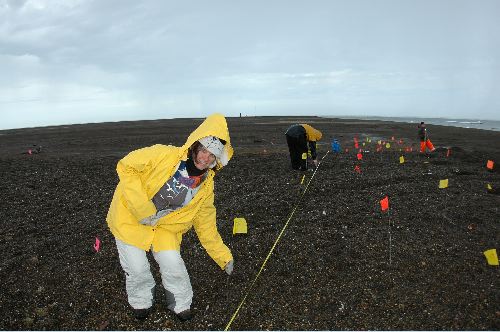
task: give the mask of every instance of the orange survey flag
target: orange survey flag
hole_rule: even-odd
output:
[[[387,195],[385,198],[380,201],[381,209],[383,211],[384,211],[388,210],[389,206],[389,202],[388,197]]]
[[[492,160],[488,160],[487,163],[487,168],[491,170],[492,170],[494,166],[494,162]]]

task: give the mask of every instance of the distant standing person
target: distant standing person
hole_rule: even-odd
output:
[[[427,147],[431,152],[435,151],[435,149],[430,139],[429,139],[425,123],[421,122],[418,126],[418,134],[420,141],[420,151],[421,153],[425,153]]]
[[[295,124],[288,129],[285,134],[290,155],[292,168],[298,170],[307,171],[307,160],[308,150],[310,150],[313,163],[317,167],[318,163],[317,156],[316,142],[322,139],[322,133],[318,130],[307,124]]]
[[[191,308],[193,293],[188,273],[180,253],[182,235],[194,227],[201,244],[213,260],[228,274],[232,274],[234,262],[231,252],[223,242],[216,225],[216,210],[214,206],[214,177],[216,172],[228,163],[233,154],[226,119],[220,114],[212,114],[189,136],[183,147],[168,146],[159,144],[133,151],[118,162],[117,169],[119,180],[107,217],[107,223],[115,238],[121,265],[125,273],[126,289],[129,302],[137,319],[144,319],[152,312],[154,297],[155,281],[151,272],[146,252],[152,250],[153,257],[159,265],[162,282],[167,296],[167,306],[182,322],[192,318]],[[211,281],[203,278],[200,285],[209,285]]]

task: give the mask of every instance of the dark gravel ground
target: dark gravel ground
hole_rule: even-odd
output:
[[[482,252],[500,244],[500,195],[485,190],[488,182],[496,189],[500,186],[498,167],[489,172],[484,165],[488,159],[500,162],[500,132],[428,125],[432,140],[439,150],[429,156],[398,150],[407,146],[417,147],[415,124],[314,118],[257,117],[229,119],[229,127],[236,153],[230,163],[216,176],[216,202],[219,231],[235,256],[235,271],[230,278],[209,258],[192,231],[185,237],[182,251],[193,285],[195,319],[183,324],[166,310],[161,287],[157,287],[158,299],[153,315],[142,323],[133,318],[126,299],[124,280],[113,238],[106,226],[105,217],[117,181],[116,162],[131,150],[157,143],[180,145],[202,119],[185,119],[64,126],[0,131],[0,210],[3,216],[0,226],[1,330],[221,330],[226,327],[287,221],[288,226],[229,329],[238,330],[500,330],[500,274],[498,266],[489,266]],[[318,152],[323,158],[333,137],[340,140],[343,150],[340,154],[327,153],[316,173],[291,171],[283,133],[289,125],[296,122],[309,123],[325,133]],[[232,220],[236,217],[245,217],[249,226],[248,235],[232,236]],[[366,143],[362,161],[357,162],[352,140],[355,135],[361,142],[370,136],[373,143]],[[393,147],[375,153],[377,139],[389,140]],[[390,201],[389,213],[381,213],[379,201],[387,195]],[[24,153],[35,144],[42,146],[42,153],[30,155]],[[438,189],[439,180],[449,178],[449,188]],[[101,240],[101,250],[97,253],[93,248],[96,236]],[[158,285],[160,280],[156,263],[151,259]],[[401,145],[391,140],[392,136],[405,142]],[[405,155],[405,164],[399,164],[399,155]],[[353,170],[356,164],[361,167],[360,175]]]

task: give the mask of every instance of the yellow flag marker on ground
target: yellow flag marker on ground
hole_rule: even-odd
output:
[[[304,181],[305,177],[305,175],[303,175],[302,179],[300,184],[302,185]]]
[[[307,155],[309,154],[305,153],[304,153],[302,154],[302,158],[303,160],[307,159]]]
[[[236,234],[246,234],[247,232],[247,224],[245,219],[243,218],[236,218],[234,219],[233,230],[233,235]]]
[[[496,249],[490,249],[483,252],[486,258],[489,265],[494,265],[498,266],[499,264],[499,262],[497,254]]]
[[[388,149],[389,149],[391,145],[389,144],[391,143],[386,143],[385,147]]]
[[[443,179],[445,180],[440,180],[439,184],[439,188],[442,189],[447,188],[448,186],[448,179]]]
[[[400,164],[403,164],[405,162],[404,157],[405,156],[400,156],[399,160]]]
[[[381,145],[382,144],[381,140],[378,140],[377,143],[379,145]]]
[[[488,183],[487,185],[487,189],[490,190],[492,190],[492,188],[491,184]]]

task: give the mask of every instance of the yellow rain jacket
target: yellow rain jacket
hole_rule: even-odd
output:
[[[322,133],[318,130],[309,125],[305,124],[300,124],[306,131],[307,141],[313,141],[315,142],[321,140],[322,137]]]
[[[215,113],[206,118],[204,122],[189,136],[186,142],[182,147],[168,146],[159,144],[133,151],[118,162],[117,171],[120,180],[115,191],[107,217],[107,223],[113,235],[121,241],[147,251],[152,247],[155,252],[166,250],[180,250],[182,235],[194,226],[196,232],[201,243],[213,260],[223,269],[229,261],[233,259],[230,250],[223,242],[217,229],[216,222],[216,210],[214,206],[214,171],[209,168],[208,175],[201,185],[200,189],[188,204],[161,218],[155,226],[141,225],[139,221],[157,212],[152,200],[153,197],[165,183],[169,179],[173,176],[181,160],[187,160],[189,147],[196,141],[207,136],[215,136],[226,141],[228,160],[232,157],[233,153],[226,121],[223,115]],[[218,162],[218,169],[223,166]]]

